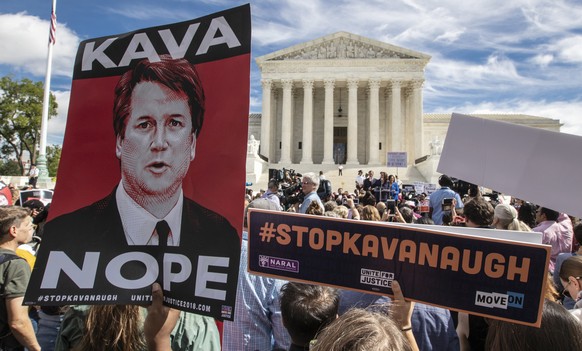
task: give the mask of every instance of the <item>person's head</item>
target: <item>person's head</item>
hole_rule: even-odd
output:
[[[34,218],[41,212],[43,211],[45,206],[44,203],[39,200],[35,199],[25,201],[22,205],[22,206],[31,210],[31,216]]]
[[[532,228],[536,226],[536,205],[530,202],[523,202],[518,210],[518,219],[520,220]]]
[[[342,218],[347,219],[349,214],[349,211],[347,207],[342,205],[339,205],[333,209],[334,212],[338,214],[339,218]]]
[[[476,197],[481,196],[480,190],[479,186],[474,184],[470,184],[469,187],[468,192],[468,196],[472,197]]]
[[[116,139],[116,156],[120,159],[122,179],[125,189],[130,195],[145,194],[171,196],[178,191],[195,155],[196,141],[202,127],[204,117],[205,103],[203,87],[194,66],[184,59],[172,59],[164,54],[158,62],[142,60],[132,69],[123,74],[116,86],[113,113],[113,123]]]
[[[369,170],[368,174],[369,178],[373,178],[374,174],[375,173],[371,170]]]
[[[536,223],[540,223],[546,221],[557,221],[559,216],[559,212],[553,210],[548,208],[543,207],[539,207],[536,212]]]
[[[382,216],[386,210],[386,207],[387,209],[386,203],[382,202],[378,202],[377,204],[376,202],[376,208],[378,211],[381,218]]]
[[[273,193],[277,193],[279,188],[277,181],[271,180],[268,184],[268,189]]]
[[[302,190],[305,195],[315,191],[319,188],[320,179],[314,173],[310,172],[303,174],[302,183]]]
[[[413,210],[407,206],[401,206],[399,209],[400,212],[402,216],[406,223],[412,223],[414,219],[414,217]]]
[[[324,209],[327,213],[327,211],[332,211],[338,206],[336,202],[331,200],[324,203]]]
[[[562,285],[564,288],[563,294],[572,297],[575,301],[582,292],[582,256],[577,256],[568,257],[563,263],[560,270],[559,275]]]
[[[493,225],[498,229],[512,230],[517,231],[530,231],[531,229],[525,223],[521,222],[518,218],[518,213],[516,209],[512,206],[507,204],[499,204],[495,207],[494,214]]]
[[[434,225],[434,222],[431,218],[427,217],[423,217],[425,216],[418,218],[413,222],[417,224]]]
[[[448,176],[444,174],[439,177],[438,182],[441,187],[447,187],[452,188],[454,184],[453,180]]]
[[[248,210],[252,208],[268,210],[275,211],[279,211],[277,205],[273,202],[263,198],[259,198],[251,201],[245,209],[243,221],[243,226],[244,228],[248,228],[247,218],[248,212]]]
[[[324,209],[322,209],[317,201],[312,201],[309,205],[305,213],[307,214],[314,215],[323,215],[324,213]]]
[[[72,350],[94,351],[109,350],[138,350],[147,348],[142,328],[143,322],[139,306],[135,305],[95,305],[90,308],[84,323],[84,327],[81,338],[78,343]]]
[[[382,312],[371,311],[355,308],[348,311],[342,315],[318,334],[315,344],[311,349],[313,351],[408,351],[412,349],[404,335],[389,316]]]
[[[363,175],[363,171],[362,170],[358,170],[358,173],[356,173],[360,176]]]
[[[378,221],[382,220],[377,209],[372,205],[365,205],[362,210],[361,215],[362,220]]]
[[[337,318],[340,297],[337,289],[316,285],[289,282],[282,287],[280,293],[281,312],[283,323],[289,334],[293,343],[302,346],[307,346],[311,340],[313,340],[318,332],[330,323]]]
[[[368,205],[375,206],[376,204],[376,197],[370,191],[366,191],[362,199],[363,206],[364,205]]]
[[[486,341],[486,350],[538,351],[555,350],[562,350],[567,351],[582,350],[582,325],[562,306],[557,303],[551,301],[545,300],[543,308],[541,326],[540,328],[496,320],[489,321],[489,328]]]
[[[388,175],[388,181],[391,183],[395,182],[395,178],[394,175]]]
[[[19,202],[20,194],[20,190],[17,188],[11,188],[10,191],[11,191],[12,199],[12,205],[17,204],[15,203]]]
[[[494,209],[492,205],[487,201],[482,198],[478,197],[472,199],[464,205],[463,212],[466,218],[466,225],[469,227],[475,227],[488,226],[492,224],[494,216]]]
[[[33,220],[30,214],[30,209],[17,206],[4,206],[0,208],[0,243],[13,242],[17,246],[31,241],[35,227],[33,224]]]

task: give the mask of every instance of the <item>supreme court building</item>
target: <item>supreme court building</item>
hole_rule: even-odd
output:
[[[285,166],[293,164],[345,164],[386,165],[386,152],[406,152],[409,165],[415,164],[415,160],[431,153],[434,141],[443,142],[450,115],[424,115],[422,92],[424,80],[424,69],[431,57],[425,54],[345,32],[333,34],[259,57],[255,60],[261,72],[262,92],[262,115],[251,115],[249,134],[260,140],[260,154],[268,159],[269,163]],[[559,131],[559,121],[540,117],[517,115],[493,115],[498,119]],[[258,118],[260,122],[260,131],[257,123],[252,122]]]

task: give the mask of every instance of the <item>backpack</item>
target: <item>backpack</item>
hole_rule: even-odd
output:
[[[13,260],[18,259],[22,259],[21,257],[15,254],[7,253],[3,253],[1,254],[0,255],[0,265]],[[12,334],[11,330],[7,334],[0,336],[0,350],[4,350],[4,346],[5,338]],[[5,284],[3,284],[0,288],[0,297],[4,297],[5,293]],[[5,270],[4,273],[4,282],[6,282],[8,271],[9,270]]]
[[[327,197],[331,195],[332,193],[331,181],[327,180],[321,180],[320,183],[319,187],[317,191],[318,196],[323,200]]]

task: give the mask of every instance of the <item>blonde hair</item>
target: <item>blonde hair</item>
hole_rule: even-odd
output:
[[[413,350],[410,345],[402,333],[391,318],[381,312],[368,311],[363,309],[351,309],[337,319],[317,335],[315,345],[311,350],[316,351],[407,351]]]
[[[499,204],[495,207],[494,214],[494,218],[498,219],[498,224],[502,229],[518,231],[531,231],[531,228],[525,223],[518,219],[518,213],[516,209],[512,206],[505,204]]]
[[[342,205],[335,207],[333,211],[333,212],[337,213],[340,217],[346,219],[348,216],[349,212],[348,208]]]

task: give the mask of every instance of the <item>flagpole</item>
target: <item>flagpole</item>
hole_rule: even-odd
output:
[[[53,47],[56,41],[56,0],[53,0],[50,25],[48,49],[45,82],[44,87],[43,106],[41,123],[40,146],[39,155],[37,159],[37,167],[39,170],[39,176],[37,184],[37,187],[42,188],[52,188],[52,183],[48,173],[46,154],[48,119],[50,103],[50,85],[52,65],[52,55]]]

